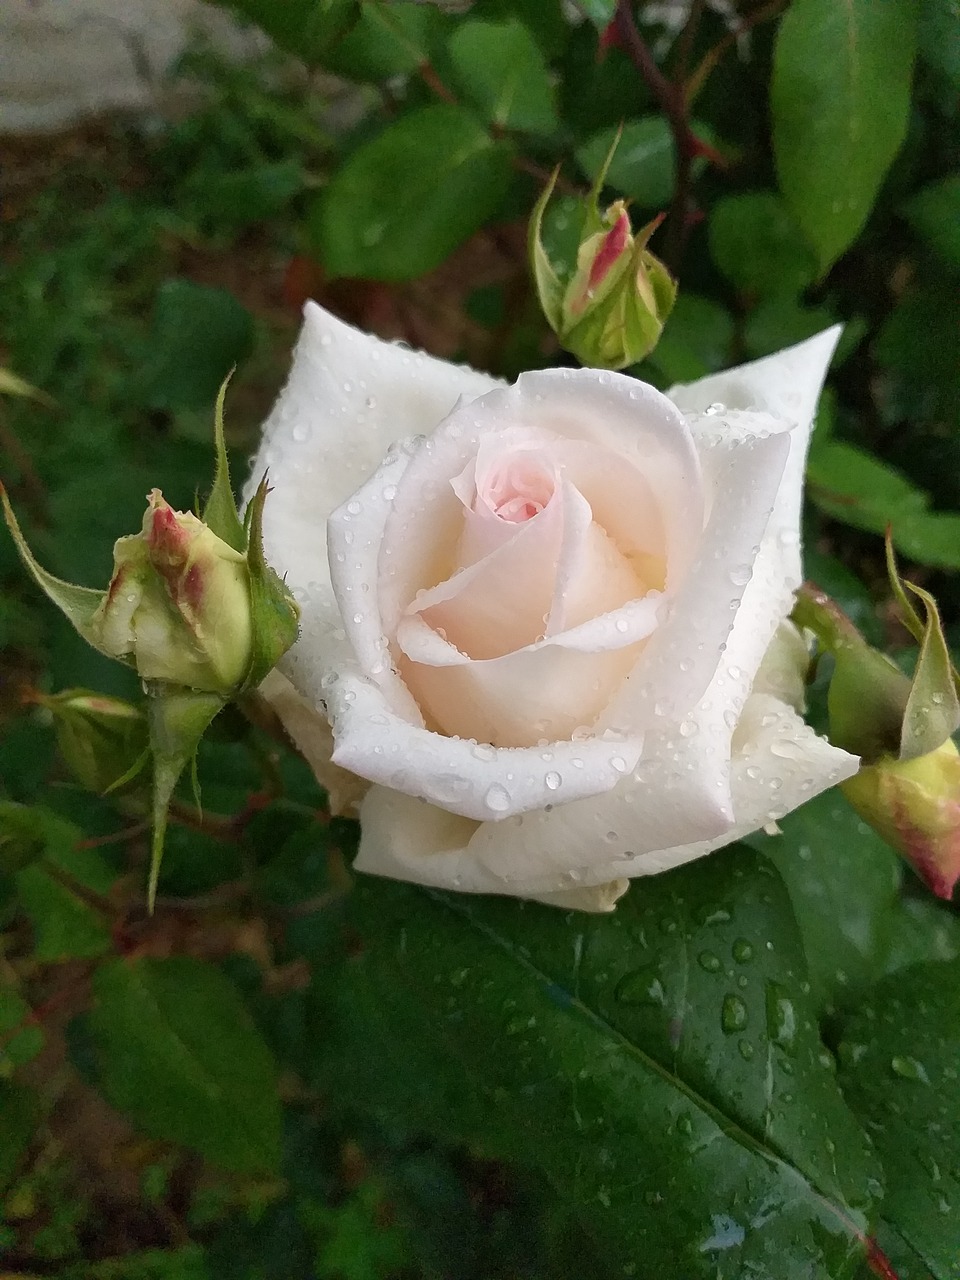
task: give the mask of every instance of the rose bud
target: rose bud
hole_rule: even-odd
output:
[[[960,757],[950,736],[960,727],[959,683],[946,643],[936,603],[926,591],[900,581],[888,539],[888,565],[893,588],[907,626],[921,645],[913,677],[909,677],[889,658],[871,647],[834,603],[810,584],[803,588],[794,611],[794,621],[814,632],[821,648],[833,655],[835,665],[828,692],[830,738],[839,746],[861,757],[862,768],[841,787],[856,812],[908,860],[919,876],[936,895],[949,899],[960,873]],[[926,617],[922,622],[907,595],[908,590],[923,603]]]
[[[36,695],[35,701],[51,713],[60,753],[73,774],[85,789],[101,794],[114,788],[130,771],[132,765],[144,763],[147,746],[147,722],[142,710],[121,699],[81,689],[69,689],[54,695]]]
[[[173,511],[158,489],[151,491],[141,533],[119,539],[114,548],[114,573],[104,600],[91,622],[91,643],[110,656],[129,659],[143,679],[169,681],[193,688],[230,695],[242,682],[252,657],[252,627],[249,576],[245,556],[224,542],[195,515]]]
[[[575,264],[561,264],[559,273],[545,249],[542,236],[543,215],[555,185],[556,173],[536,205],[530,227],[530,250],[535,280],[544,314],[564,347],[586,365],[619,370],[644,358],[656,345],[676,298],[677,286],[662,262],[647,249],[647,243],[663,218],[658,216],[634,236],[624,201],[618,201],[601,213],[597,199],[612,154],[612,150],[580,214],[583,224]]]
[[[119,539],[114,548],[114,574],[106,592],[83,587],[56,578],[36,562],[1,486],[3,514],[22,560],[35,581],[91,646],[137,670],[147,695],[146,724],[153,769],[153,840],[149,890],[151,908],[155,895],[169,804],[179,776],[194,756],[203,733],[229,700],[257,687],[297,637],[299,610],[294,598],[263,556],[262,520],[268,489],[265,476],[251,494],[245,521],[241,520],[231,489],[223,429],[224,383],[218,398],[215,421],[216,465],[214,483],[202,517],[174,511],[153,489],[140,533]],[[132,758],[122,779],[135,773],[138,758]]]
[[[948,738],[939,748],[923,756],[903,761],[890,757],[865,768],[841,786],[845,795],[858,814],[907,859],[932,892],[949,901],[960,874],[960,756],[953,741]]]

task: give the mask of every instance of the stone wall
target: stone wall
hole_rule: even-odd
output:
[[[141,111],[165,107],[164,73],[195,35],[202,35],[227,56],[243,59],[257,54],[266,43],[257,31],[243,29],[225,12],[198,0],[0,0],[0,133],[27,133],[60,129],[83,118],[115,109]]]

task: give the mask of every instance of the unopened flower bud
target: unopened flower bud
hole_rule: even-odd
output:
[[[81,689],[70,689],[55,695],[36,695],[36,701],[51,713],[60,753],[73,774],[85,789],[101,794],[112,788],[139,763],[144,763],[147,746],[147,719],[139,708],[121,699]]]
[[[197,689],[229,695],[241,685],[252,657],[252,626],[249,575],[245,556],[228,545],[192,513],[175,512],[156,489],[150,495],[141,533],[120,539],[114,547],[114,573],[106,595],[91,624],[91,642],[108,655],[131,660],[142,679],[166,681]]]
[[[939,897],[949,900],[960,874],[960,755],[954,742],[949,739],[927,755],[907,760],[887,758],[874,765],[862,768],[857,775],[843,783],[841,789],[858,814],[909,861],[925,884]]]
[[[656,218],[634,235],[624,201],[618,201],[601,213],[597,200],[610,156],[582,210],[583,227],[575,263],[553,264],[542,240],[542,219],[555,182],[549,184],[537,204],[530,225],[530,247],[533,270],[543,311],[563,346],[588,366],[620,369],[639,361],[655,347],[676,299],[676,284],[661,261],[647,249],[647,243],[662,219]]]

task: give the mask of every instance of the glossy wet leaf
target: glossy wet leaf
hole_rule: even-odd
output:
[[[89,1018],[98,1053],[101,1087],[108,1100],[151,1136],[189,1146],[225,1169],[248,1173],[274,1170],[279,1157],[280,1115],[275,1064],[236,989],[214,966],[186,956],[167,959],[111,960],[100,967],[94,979],[95,1004]]]
[[[947,963],[918,965],[880,983],[868,995],[862,1008],[844,1024],[840,1046],[840,1081],[846,1098],[868,1129],[884,1164],[888,1184],[882,1214],[937,1280],[955,1280],[960,1266],[960,1238],[957,1227],[960,1198],[960,1069],[955,1048],[960,1034],[960,960]]]
[[[753,834],[746,842],[773,860],[788,890],[803,941],[815,1007],[849,1006],[874,979],[883,957],[887,954],[895,930],[902,925],[898,894],[903,874],[896,854],[854,812],[838,790],[821,795],[778,821],[780,835]]]
[[[774,150],[781,187],[788,204],[818,258],[820,271],[825,272],[859,234],[870,212],[882,180],[905,138],[909,115],[911,82],[916,44],[918,5],[914,0],[793,0],[781,21],[776,42],[771,93]]]
[[[466,109],[441,102],[408,113],[370,141],[355,149],[337,170],[313,214],[312,233],[324,267],[332,275],[395,281],[413,278],[435,267],[497,210],[510,178],[510,151],[508,143],[493,141],[479,120]]]
[[[798,938],[785,891],[771,863],[742,848],[639,883],[609,918],[565,914],[518,902],[445,895],[362,879],[352,896],[348,918],[352,949],[338,989],[340,1047],[333,1078],[356,1087],[367,1105],[381,1105],[497,1154],[536,1165],[621,1266],[637,1267],[636,1274],[723,1278],[751,1274],[843,1275],[860,1250],[859,1235],[880,1183],[863,1134],[843,1102],[816,1031]]]

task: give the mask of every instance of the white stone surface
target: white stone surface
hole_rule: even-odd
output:
[[[206,38],[228,57],[250,58],[265,46],[264,38],[253,29],[242,30],[226,12],[197,0],[0,0],[0,133],[38,132],[59,129],[87,116],[118,109],[141,111],[161,107],[164,94],[163,78],[170,65],[197,34]]]

